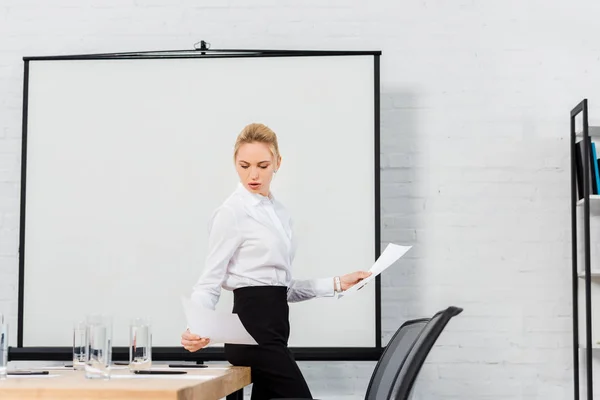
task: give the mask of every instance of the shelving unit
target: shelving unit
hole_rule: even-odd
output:
[[[600,295],[600,263],[592,268],[590,228],[591,224],[590,217],[594,216],[594,222],[600,223],[600,195],[591,193],[591,188],[590,147],[590,139],[597,138],[600,144],[600,126],[589,126],[588,117],[588,99],[584,99],[570,112],[570,143],[572,226],[572,275],[573,315],[573,350],[574,372],[574,399],[579,400],[581,391],[580,382],[580,352],[584,352],[585,358],[584,370],[585,376],[586,399],[593,400],[593,357],[600,353],[600,336],[593,337],[592,300],[593,289]],[[576,143],[582,141],[583,156],[580,164],[582,171],[578,171],[577,155],[580,154]],[[583,198],[579,200],[578,175],[582,173]],[[576,130],[576,118],[581,114],[583,122],[581,129]],[[583,229],[578,231],[578,213],[582,213]],[[580,244],[579,240],[582,240],[582,262],[583,268],[579,268]],[[580,340],[580,318],[582,316],[584,339]],[[581,307],[584,315],[580,316]]]
[[[594,195],[590,194],[589,198],[590,212],[591,215],[600,215],[600,195]],[[585,196],[584,198],[577,201],[577,206],[582,206],[585,201]]]
[[[599,350],[600,352],[600,344],[598,343],[594,343],[592,346],[592,350],[597,353]],[[580,345],[579,348],[582,349],[586,349],[586,347],[582,345]]]
[[[590,194],[589,197],[589,201],[591,205],[600,205],[600,195]],[[585,200],[585,198],[583,199],[578,200],[577,205],[582,205]]]
[[[593,279],[598,278],[600,278],[600,270],[592,270],[591,273],[590,277]],[[583,279],[586,276],[584,272],[580,271],[579,273],[578,271],[578,277]]]
[[[588,135],[591,137],[600,137],[600,126],[588,126]],[[576,137],[581,138],[583,135],[583,130],[580,130],[576,132]]]

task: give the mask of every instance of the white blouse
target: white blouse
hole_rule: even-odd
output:
[[[288,288],[287,297],[289,302],[303,301],[316,297],[327,297],[334,296],[334,288],[333,277],[309,280],[293,280],[292,275],[292,264],[297,246],[293,235],[291,218],[281,203],[272,196],[268,197],[252,193],[240,183],[237,188],[213,214],[211,220],[205,268],[197,283],[193,287],[192,300],[214,310],[220,296],[221,288],[228,290],[250,286],[284,286]]]

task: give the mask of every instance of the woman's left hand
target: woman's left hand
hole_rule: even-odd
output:
[[[340,276],[340,280],[342,291],[344,291],[350,288],[364,279],[370,276],[373,273],[366,271],[359,271]]]

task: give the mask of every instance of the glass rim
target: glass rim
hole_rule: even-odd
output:
[[[151,319],[147,317],[134,317],[129,320],[131,326],[150,326],[151,324]]]

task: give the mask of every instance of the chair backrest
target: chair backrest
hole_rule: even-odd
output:
[[[390,399],[401,400],[407,400],[420,370],[427,356],[441,333],[451,318],[461,313],[464,309],[452,306],[435,314],[427,323],[416,340],[400,369],[397,371],[397,375],[392,388]]]
[[[371,376],[365,397],[366,400],[388,400],[399,370],[400,370],[417,339],[429,320],[426,318],[408,321],[400,326],[385,348]]]

